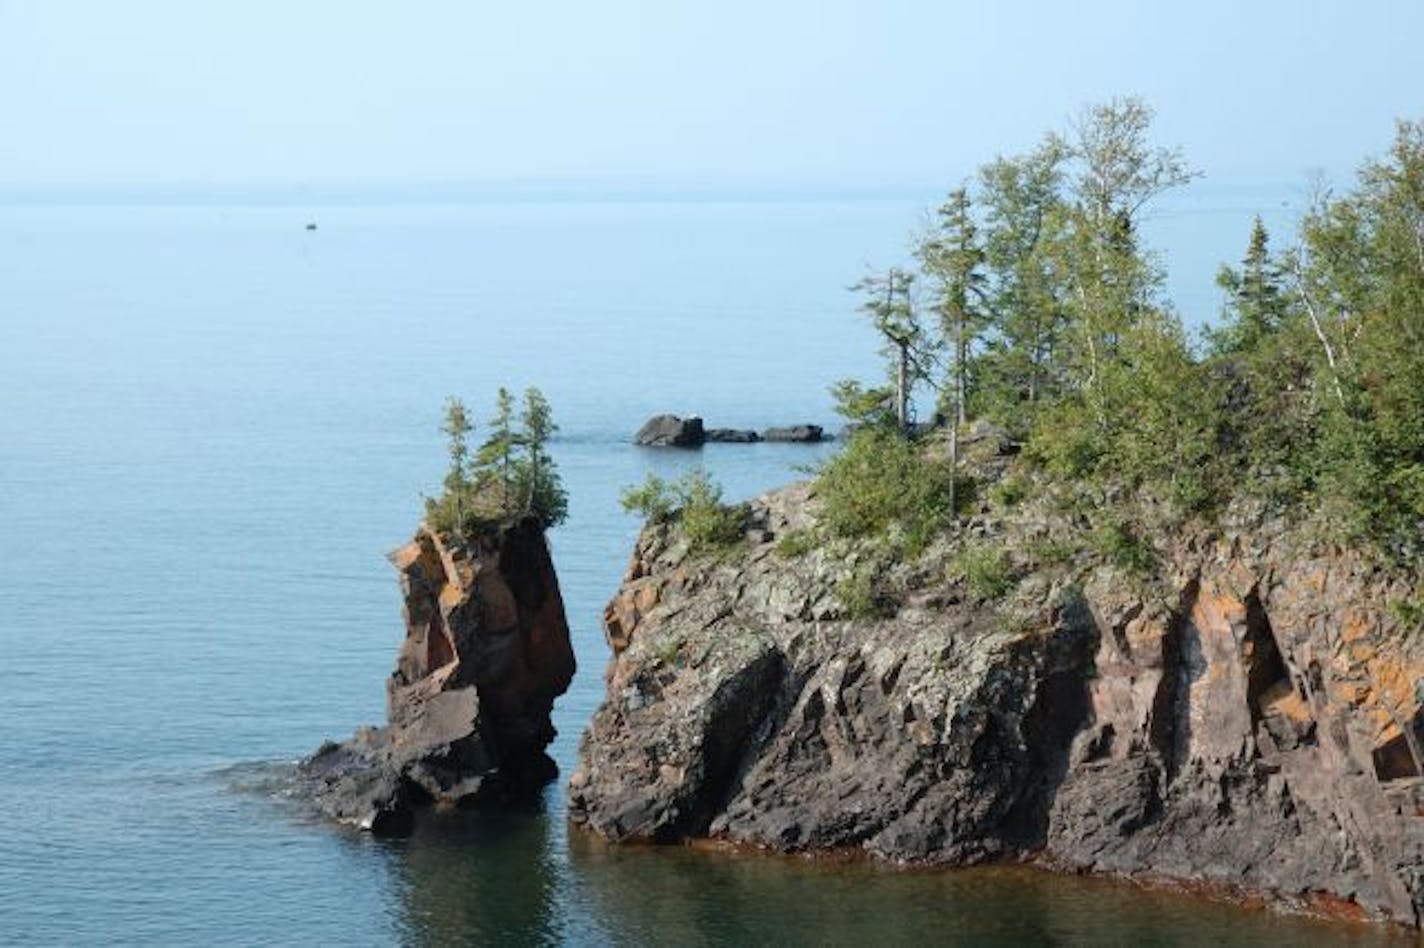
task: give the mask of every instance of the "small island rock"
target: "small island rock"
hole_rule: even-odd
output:
[[[650,419],[640,428],[635,437],[635,444],[646,446],[698,447],[702,445],[706,439],[702,418],[694,416],[685,419],[671,414],[660,414]]]

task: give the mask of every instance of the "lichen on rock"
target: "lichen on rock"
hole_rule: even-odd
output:
[[[997,859],[1025,859],[1068,870],[1177,881],[1259,894],[1306,909],[1348,904],[1366,916],[1418,925],[1424,912],[1424,791],[1419,748],[1424,742],[1424,642],[1401,627],[1390,606],[1413,581],[1350,550],[1322,547],[1304,532],[1267,519],[1222,529],[1184,523],[1153,537],[1150,575],[1133,575],[1099,552],[1055,553],[1052,567],[1035,540],[1086,529],[1071,516],[1040,508],[980,509],[917,558],[886,563],[869,544],[823,539],[795,557],[778,553],[778,538],[816,527],[814,488],[799,484],[753,502],[746,545],[738,554],[699,558],[666,522],[646,527],[604,621],[612,655],[605,699],[584,737],[570,788],[571,819],[610,839],[664,842],[710,837],[784,852],[855,848],[890,861],[958,865]],[[978,594],[952,566],[968,543],[997,543],[1013,566],[1014,588],[1000,600]],[[866,564],[897,593],[889,613],[859,617],[838,603],[837,585]]]

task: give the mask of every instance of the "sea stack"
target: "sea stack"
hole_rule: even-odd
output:
[[[563,603],[541,521],[532,515],[464,537],[438,533],[425,526],[389,557],[399,574],[404,603],[405,635],[388,687],[387,725],[361,729],[348,742],[328,743],[299,765],[300,783],[320,811],[335,819],[383,836],[409,832],[415,810],[422,805],[473,806],[503,803],[530,797],[556,775],[557,768],[544,751],[555,735],[550,718],[553,702],[569,685],[576,669]]]

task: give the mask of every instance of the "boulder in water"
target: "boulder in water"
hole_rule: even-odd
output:
[[[648,420],[639,430],[635,438],[635,444],[647,446],[697,447],[702,445],[706,439],[702,418],[694,416],[685,419],[671,414],[660,414]]]

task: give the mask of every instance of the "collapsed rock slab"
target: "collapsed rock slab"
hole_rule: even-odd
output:
[[[468,807],[529,797],[556,775],[557,769],[544,750],[556,735],[550,719],[553,702],[572,682],[575,665],[563,603],[541,523],[533,517],[461,540],[422,527],[412,541],[390,556],[400,575],[406,632],[388,687],[386,726],[361,729],[346,743],[327,743],[298,766],[299,790],[327,817],[382,835],[408,833],[416,807],[428,804]]]
[[[694,416],[685,419],[671,414],[660,414],[650,419],[640,428],[635,437],[635,443],[644,446],[693,447],[701,446],[706,439],[702,418]]]

